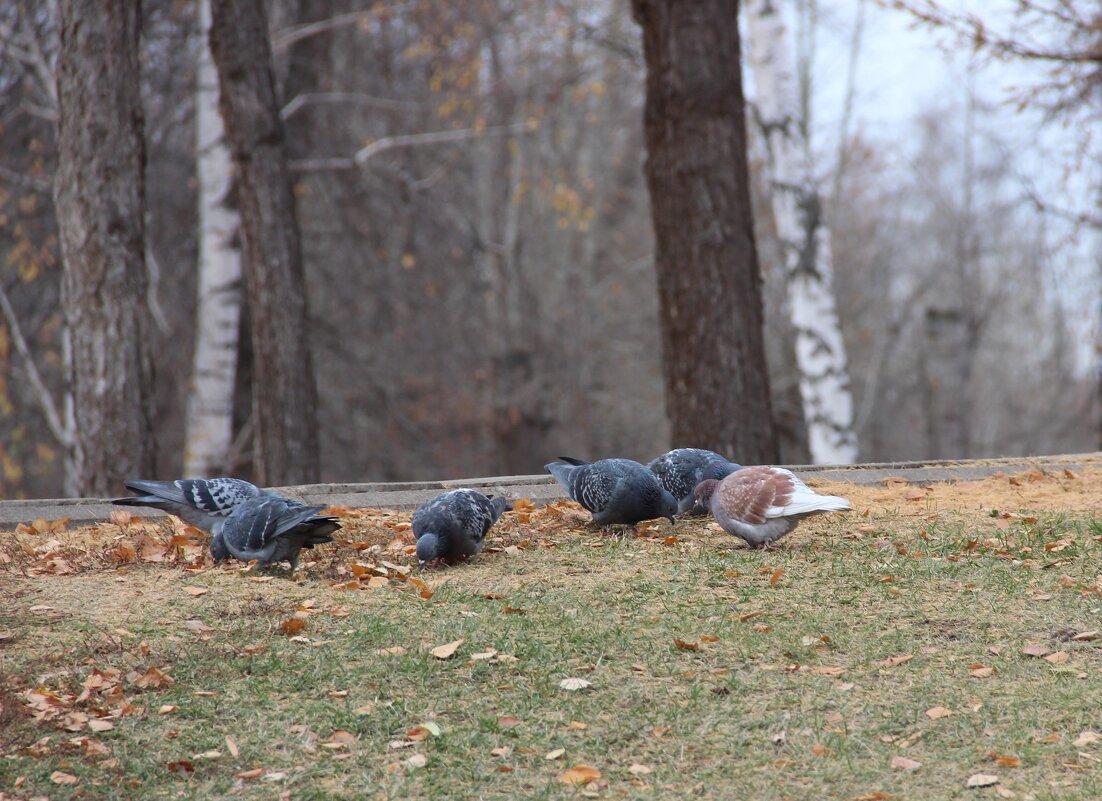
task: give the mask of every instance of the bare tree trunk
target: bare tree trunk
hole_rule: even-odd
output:
[[[309,347],[300,237],[284,145],[284,134],[275,92],[265,4],[260,0],[213,0],[210,45],[220,82],[220,106],[237,172],[254,362],[253,411],[255,430],[254,462],[258,481],[265,484],[307,483],[318,480],[319,466],[316,407],[317,392]]]
[[[138,50],[140,27],[140,4],[123,0],[60,0],[60,49],[57,62],[58,122],[58,165],[55,180],[55,202],[64,264],[62,294],[66,326],[63,343],[70,394],[66,401],[66,426],[74,433],[66,464],[67,492],[102,496],[117,492],[123,478],[151,476],[155,462],[152,410],[153,373],[146,292],[147,278],[144,257],[144,148]]]
[[[654,223],[668,413],[675,445],[711,447],[745,463],[769,463],[778,459],[763,339],[761,278],[753,235],[739,48],[737,0],[702,0],[690,3],[673,0],[632,0],[635,19],[642,27],[647,73],[645,133],[648,155],[646,170]]]
[[[801,115],[785,23],[777,0],[748,0],[746,7],[751,64],[754,71],[758,118],[767,146],[772,201],[778,236],[784,250],[791,317],[796,334],[796,358],[812,460],[816,463],[852,463],[858,460],[857,440],[853,425],[853,404],[844,346],[834,295],[830,236],[823,217],[819,192],[814,177],[805,115]]]
[[[184,475],[196,477],[207,477],[228,471],[227,458],[233,436],[233,404],[241,304],[241,257],[236,240],[240,227],[240,215],[227,202],[233,183],[233,169],[218,104],[218,77],[209,48],[210,0],[199,0],[200,48],[198,58],[196,97],[197,161],[199,217],[198,297],[196,315],[196,335],[190,391],[187,404],[187,426]]]

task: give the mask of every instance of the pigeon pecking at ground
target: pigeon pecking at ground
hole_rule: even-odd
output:
[[[317,514],[324,506],[306,506],[273,493],[262,493],[236,505],[228,515],[217,525],[210,544],[211,552],[216,561],[223,561],[232,556],[242,561],[256,561],[262,568],[281,561],[289,561],[292,576],[296,568],[301,549],[332,541],[331,533],[341,528],[335,517]]]
[[[802,518],[815,514],[833,511],[845,511],[853,508],[845,498],[818,494],[790,471],[780,467],[760,466],[742,468],[723,478],[714,477],[724,468],[722,464],[714,463],[705,468],[705,479],[694,489],[694,499],[698,507],[710,510],[718,523],[726,532],[741,538],[754,547],[768,548],[777,540],[795,528]]]
[[[224,561],[232,555],[241,558],[220,534],[232,513],[244,506],[246,510],[234,520],[235,534],[231,541],[248,543],[248,535],[242,541],[240,531],[247,531],[255,521],[250,521],[251,516],[279,513],[281,520],[307,507],[300,502],[260,488],[242,479],[220,477],[208,479],[181,479],[170,481],[130,480],[124,482],[126,487],[141,495],[113,500],[116,505],[158,508],[212,535],[211,552],[216,561]],[[294,529],[277,535],[285,540],[277,549],[282,553],[288,542],[301,541],[297,548],[293,548],[295,561],[300,548],[331,541],[329,534],[341,528],[335,517],[315,515],[323,507],[313,507]],[[285,511],[280,505],[268,506],[260,502],[267,499],[281,501],[286,507]],[[266,563],[285,560],[291,557],[268,558]],[[252,549],[235,545],[242,552]],[[250,556],[247,561],[260,557]],[[296,562],[292,560],[292,573]]]
[[[704,469],[712,463],[725,464],[727,471],[725,475],[740,469],[741,465],[730,462],[723,456],[710,450],[695,448],[677,448],[652,460],[647,466],[653,472],[661,486],[673,495],[678,502],[678,514],[687,513],[707,514],[707,509],[697,509],[694,505],[693,490],[704,478]]]
[[[413,514],[411,522],[413,532],[417,539],[416,548],[418,559],[422,564],[440,559],[451,561],[476,555],[481,549],[487,532],[505,511],[512,508],[506,498],[489,496],[473,489],[461,488],[445,492],[421,505]]]
[[[605,526],[617,523],[630,524],[665,516],[672,522],[677,510],[677,500],[661,486],[653,473],[645,466],[632,460],[619,458],[605,459],[589,463],[567,457],[559,457],[559,461],[544,466],[563,487],[572,499],[591,512],[593,522]]]

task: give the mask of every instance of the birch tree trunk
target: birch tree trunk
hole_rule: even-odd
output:
[[[153,367],[146,290],[144,207],[144,147],[138,47],[141,24],[139,4],[128,0],[60,0],[60,48],[57,61],[58,130],[58,164],[54,183],[56,211],[63,262],[62,298],[65,320],[63,346],[69,390],[66,406],[66,426],[72,433],[66,468],[67,492],[103,496],[119,492],[123,478],[152,476],[155,460],[152,414]]]
[[[207,477],[226,472],[226,462],[232,439],[233,405],[241,304],[241,257],[235,241],[240,227],[240,215],[226,203],[233,181],[233,170],[219,107],[218,77],[209,47],[210,0],[199,0],[200,51],[198,56],[196,104],[198,201],[199,208],[198,299],[196,313],[196,335],[190,392],[188,397],[186,446],[184,472],[187,477]]]
[[[309,346],[300,236],[284,144],[284,132],[275,92],[267,19],[264,0],[213,0],[210,44],[219,79],[221,109],[238,179],[253,354],[253,416],[255,427],[254,464],[258,483],[284,485],[317,482],[319,473],[316,385]]]
[[[786,25],[777,0],[748,0],[746,6],[749,59],[755,77],[757,120],[767,146],[772,201],[778,236],[784,250],[791,320],[796,333],[796,357],[811,456],[814,463],[855,463],[859,455],[853,423],[853,404],[844,346],[834,295],[830,236],[824,220],[818,188],[815,182],[806,127],[801,121],[793,61],[788,46]]]
[[[642,29],[647,72],[644,132],[648,156],[645,167],[654,227],[668,412],[674,446],[710,447],[744,464],[774,463],[778,456],[764,346],[761,279],[753,232],[739,45],[737,0],[632,0],[633,14]]]

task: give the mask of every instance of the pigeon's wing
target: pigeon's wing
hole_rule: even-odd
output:
[[[261,551],[275,539],[286,534],[311,519],[322,507],[305,507],[298,509],[289,508],[284,499],[264,495],[239,505],[226,519],[221,531],[223,539],[231,549],[241,553],[253,553]]]
[[[130,501],[129,505],[154,505],[165,502],[190,507],[211,515],[228,515],[239,503],[258,496],[261,492],[256,486],[244,480],[231,478],[215,478],[211,479],[182,479],[167,481],[127,480],[125,485],[134,492],[145,493],[142,497],[120,500],[115,503]]]
[[[434,497],[417,508],[411,519],[411,528],[416,538],[427,531],[434,530],[440,527],[441,520],[447,516],[447,508],[455,491],[449,491]]]
[[[761,524],[770,518],[783,516],[783,509],[791,499],[795,489],[790,472],[769,467],[748,467],[735,472],[722,481],[716,491],[719,501],[727,515],[734,520],[752,524]]]
[[[576,471],[571,477],[571,493],[575,500],[592,513],[600,513],[610,502],[617,486],[623,479],[622,475],[618,472],[596,468],[592,465],[588,465]]]
[[[851,509],[848,500],[839,496],[825,495],[817,493],[809,487],[798,477],[790,471],[782,468],[770,468],[776,473],[785,475],[793,489],[786,502],[778,504],[769,510],[768,517],[787,517],[829,511],[843,511]]]

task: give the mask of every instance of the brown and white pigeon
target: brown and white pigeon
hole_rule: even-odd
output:
[[[768,466],[754,466],[740,469],[721,479],[707,478],[694,489],[695,505],[711,511],[715,519],[725,531],[744,540],[753,547],[768,548],[777,540],[794,529],[803,518],[825,512],[851,510],[851,504],[843,497],[818,494],[788,469]],[[705,475],[713,469],[710,465]]]

